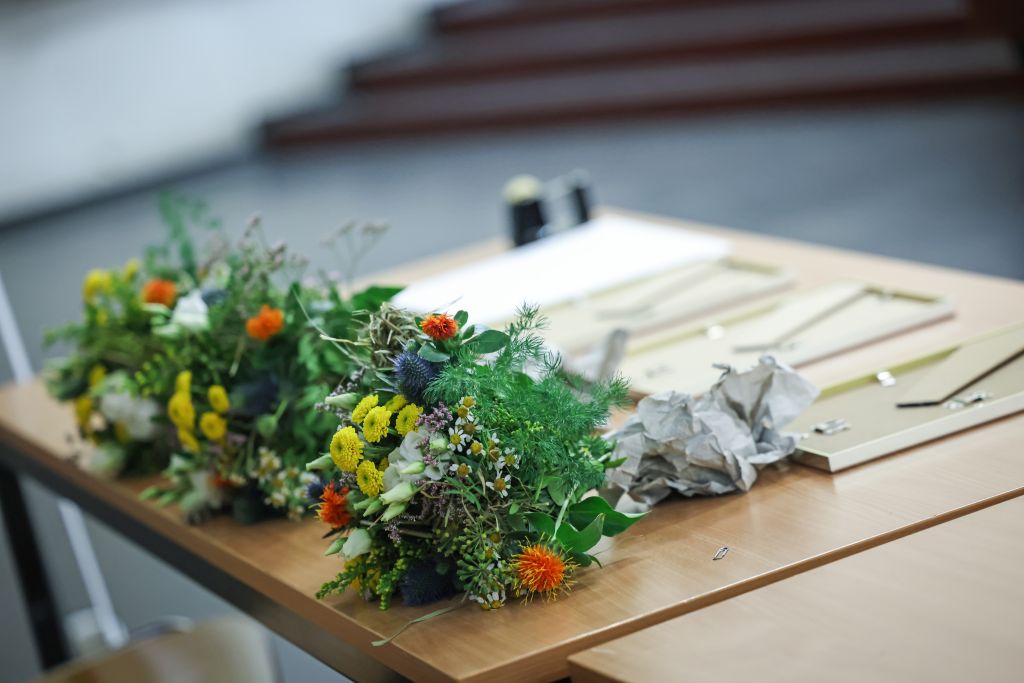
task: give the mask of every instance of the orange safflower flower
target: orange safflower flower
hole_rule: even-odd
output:
[[[458,324],[452,317],[445,314],[430,314],[425,317],[421,323],[421,328],[427,335],[436,340],[441,341],[446,340],[455,335],[458,329]]]
[[[343,487],[339,488],[337,484],[329,484],[325,487],[321,498],[322,502],[318,508],[317,515],[319,519],[334,528],[342,527],[348,524],[351,519],[351,514],[347,508],[347,495],[350,489]]]
[[[158,278],[153,278],[144,285],[142,292],[142,298],[145,303],[154,303],[161,304],[170,308],[174,305],[177,293],[175,283],[169,280]]]
[[[257,315],[250,318],[246,321],[246,330],[249,336],[260,341],[265,341],[279,332],[283,326],[283,313],[280,309],[276,309],[264,304]]]
[[[528,594],[543,593],[549,598],[553,598],[559,590],[568,587],[568,577],[576,566],[573,562],[565,560],[559,552],[543,544],[537,544],[524,547],[514,559],[514,565],[517,575],[517,584],[520,589],[525,590]]]

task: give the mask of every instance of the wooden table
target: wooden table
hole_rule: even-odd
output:
[[[1020,638],[1024,630],[1024,583],[1020,580],[1024,557],[1024,498],[1016,498],[735,598],[571,656],[572,679],[578,683],[614,683],[685,680],[690,683],[755,680],[767,683],[799,680],[860,681],[1020,681],[1024,664]]]
[[[761,586],[1024,493],[1024,456],[1019,447],[1024,431],[1024,415],[1013,416],[834,476],[795,465],[787,472],[767,471],[750,494],[665,503],[629,532],[600,547],[603,567],[583,571],[572,595],[551,604],[513,605],[491,613],[468,607],[409,629],[385,647],[372,647],[371,641],[392,634],[405,622],[439,607],[378,609],[349,594],[319,602],[311,596],[320,583],[340,570],[338,559],[323,557],[322,524],[280,521],[242,527],[223,517],[195,528],[184,525],[175,512],[137,501],[136,494],[152,480],[107,482],[84,473],[65,461],[71,450],[64,436],[73,428],[69,409],[51,402],[38,384],[0,389],[0,438],[15,447],[2,452],[3,461],[36,477],[332,667],[359,680],[386,680],[396,673],[423,681],[515,681],[548,680],[567,676],[569,655]],[[958,305],[957,317],[808,366],[805,374],[817,383],[832,381],[1024,318],[1023,283],[686,223],[732,239],[736,256],[791,265],[800,271],[800,288],[846,276],[949,295]],[[377,282],[402,282],[508,247],[497,240],[445,258],[379,275]],[[731,547],[724,561],[710,560],[720,546]]]

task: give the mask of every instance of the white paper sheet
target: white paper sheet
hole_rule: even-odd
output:
[[[393,299],[397,305],[418,312],[467,310],[474,322],[496,323],[510,319],[521,304],[551,305],[584,297],[591,293],[693,262],[722,258],[730,252],[729,243],[723,239],[626,216],[608,214],[597,218],[579,227],[410,285]]]

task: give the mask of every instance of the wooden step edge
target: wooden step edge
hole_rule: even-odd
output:
[[[621,122],[625,119],[650,119],[713,114],[753,108],[761,110],[786,109],[821,106],[879,104],[907,101],[925,101],[991,95],[1024,97],[1024,75],[1020,72],[984,71],[951,76],[917,77],[874,84],[837,84],[825,87],[817,86],[772,93],[749,93],[700,97],[667,95],[661,98],[626,102],[589,103],[581,106],[462,115],[458,111],[444,117],[370,121],[330,124],[307,128],[301,126],[301,116],[264,125],[263,142],[268,147],[281,149],[382,139],[476,132],[589,123]]]
[[[655,64],[660,62],[745,57],[765,53],[812,51],[823,48],[875,46],[895,43],[992,37],[999,34],[994,30],[983,30],[951,17],[886,25],[853,27],[775,36],[751,36],[705,44],[684,43],[669,45],[652,45],[583,54],[516,56],[505,61],[470,61],[390,71],[381,68],[382,59],[350,67],[347,81],[352,89],[363,93],[400,87],[462,83],[486,79],[511,78],[563,71],[586,70],[635,64]]]
[[[431,12],[431,20],[435,30],[442,33],[456,33],[514,26],[533,23],[578,18],[582,12],[590,16],[612,16],[652,10],[678,8],[682,5],[721,4],[722,0],[521,0],[514,2],[503,0],[471,0],[435,9]],[[751,0],[728,0],[732,2],[748,2]]]

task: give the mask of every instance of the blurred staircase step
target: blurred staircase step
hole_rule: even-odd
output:
[[[553,20],[578,17],[582,15],[597,16],[621,16],[640,11],[685,5],[695,6],[712,4],[721,0],[468,0],[436,8],[432,14],[434,26],[439,32],[452,34],[499,27],[535,24]]]
[[[365,91],[434,83],[459,82],[559,71],[689,59],[732,57],[801,48],[837,47],[921,40],[955,39],[981,34],[981,28],[971,22],[967,5],[959,0],[738,0],[713,2],[650,0],[530,0],[516,3],[471,2],[440,10],[476,17],[535,12],[534,21],[494,23],[451,34],[442,31],[432,43],[405,52],[354,65],[347,74],[352,88]]]
[[[961,94],[1022,92],[1022,77],[1013,43],[1001,39],[965,38],[960,39],[831,49],[807,47],[763,56],[671,61],[576,70],[461,84],[430,84],[358,93],[333,106],[270,123],[264,129],[266,142],[273,147],[341,142],[377,137],[456,132],[546,124],[615,120],[629,117],[676,115],[744,107],[843,102],[860,99],[937,97]]]

